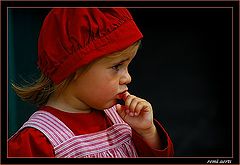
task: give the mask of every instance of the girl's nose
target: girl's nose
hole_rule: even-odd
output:
[[[126,70],[120,79],[120,85],[129,84],[131,81],[131,77],[128,71],[127,72]]]

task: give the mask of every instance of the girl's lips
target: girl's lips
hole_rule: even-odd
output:
[[[118,99],[122,99],[123,97],[123,93],[121,93],[117,95],[118,97]]]
[[[118,94],[118,98],[121,99],[123,99],[124,94],[128,91],[126,90],[122,92],[123,93]]]

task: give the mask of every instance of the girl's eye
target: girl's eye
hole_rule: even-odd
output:
[[[123,64],[120,63],[116,65],[111,68],[115,70],[115,71],[119,71],[119,67]]]

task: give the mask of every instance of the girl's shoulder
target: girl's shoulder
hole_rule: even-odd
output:
[[[52,146],[48,139],[45,137],[43,133],[42,133],[38,130],[34,128],[32,128],[28,127],[30,128],[25,128],[21,130],[11,138],[9,139],[8,144],[8,156],[11,157],[54,157],[54,151]]]

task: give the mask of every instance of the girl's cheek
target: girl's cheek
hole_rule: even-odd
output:
[[[119,84],[120,76],[117,74],[111,74],[108,76],[104,78],[106,79],[103,79],[104,83],[102,85],[103,89],[107,90],[108,91],[110,92],[108,93],[114,93],[118,92]]]
[[[102,85],[102,89],[101,87],[102,91],[101,89],[103,95],[106,94],[104,95],[108,95],[116,92],[117,90],[118,89],[115,81],[113,81],[107,82],[107,81],[103,84]]]

